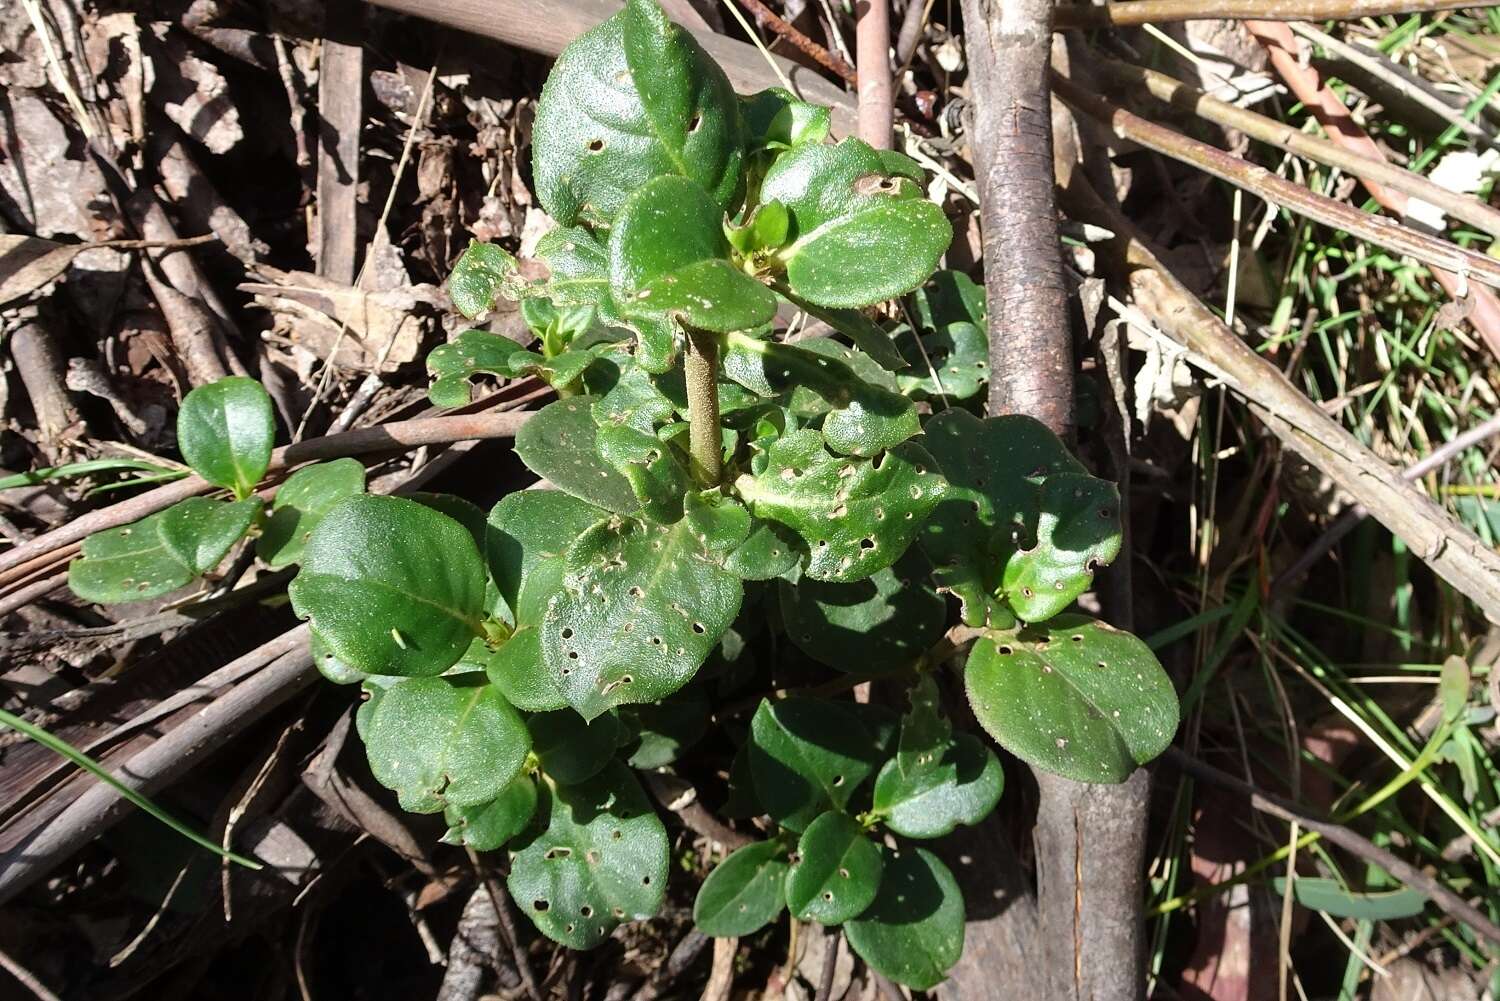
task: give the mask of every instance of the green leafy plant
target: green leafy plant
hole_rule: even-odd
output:
[[[249,531],[269,567],[299,566],[289,600],[311,627],[317,664],[328,679],[364,689],[357,720],[374,776],[414,812],[444,814],[449,842],[509,854],[509,891],[540,932],[574,949],[598,946],[620,923],[653,916],[668,889],[668,834],[632,769],[684,768],[683,753],[702,740],[733,756],[725,814],[760,818],[762,838],[724,858],[698,891],[694,918],[709,935],[750,936],[781,916],[839,927],[869,966],[918,990],[936,985],[962,952],[965,905],[953,874],[920,843],[982,821],[1002,799],[1001,758],[980,736],[955,730],[943,702],[961,688],[988,735],[1026,763],[1088,782],[1116,782],[1165,749],[1177,726],[1177,695],[1144,643],[1076,612],[1076,601],[1120,549],[1119,497],[1037,422],[973,413],[987,376],[983,294],[967,276],[937,269],[953,231],[912,159],[853,140],[829,141],[829,114],[778,90],[739,98],[715,63],[650,0],[631,0],[621,12],[573,43],[557,62],[536,111],[533,166],[538,197],[558,226],[536,245],[550,278],[529,281],[502,248],[474,243],[457,263],[449,286],[459,311],[478,318],[502,296],[520,300],[535,346],[470,329],[428,356],[435,405],[466,405],[474,378],[538,375],[558,392],[518,433],[516,454],[552,488],[512,493],[486,515],[459,498],[367,496],[358,464],[347,459],[301,470],[281,484],[267,515],[255,493],[270,458],[270,404],[254,384],[235,379],[196,391],[184,402],[180,433],[187,462],[233,500],[199,499],[88,541],[71,574],[79,595],[104,602],[163,594],[211,568]],[[786,343],[773,328],[779,310],[816,316],[840,336]],[[883,697],[868,703],[833,696],[875,676]]]

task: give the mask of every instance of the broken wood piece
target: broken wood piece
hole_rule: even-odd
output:
[[[317,235],[317,274],[345,285],[354,285],[357,272],[357,224],[360,142],[360,131],[363,123],[362,100],[364,79],[362,38],[363,4],[355,0],[336,0],[326,6],[326,19],[318,81]]]
[[[36,417],[39,439],[38,444],[49,459],[54,461],[64,454],[69,443],[83,431],[83,425],[69,395],[66,380],[66,362],[51,329],[34,319],[24,321],[9,335],[8,346]]]

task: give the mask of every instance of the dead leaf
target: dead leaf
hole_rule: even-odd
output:
[[[38,238],[18,235],[0,234],[0,305],[28,296],[40,290],[65,272],[71,262],[87,245],[80,244],[66,245]]]

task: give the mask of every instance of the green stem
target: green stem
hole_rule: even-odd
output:
[[[684,365],[690,427],[690,463],[693,476],[705,487],[718,487],[722,478],[722,441],[717,383],[718,357],[717,336],[710,332],[687,328],[687,348]]]

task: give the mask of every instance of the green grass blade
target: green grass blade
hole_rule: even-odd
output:
[[[0,709],[0,723],[13,728],[24,736],[64,757],[95,776],[118,792],[134,805],[191,842],[222,857],[253,870],[263,869],[262,864],[229,851],[214,843],[177,820],[143,796],[121,783],[96,761],[52,734],[5,711]]]

